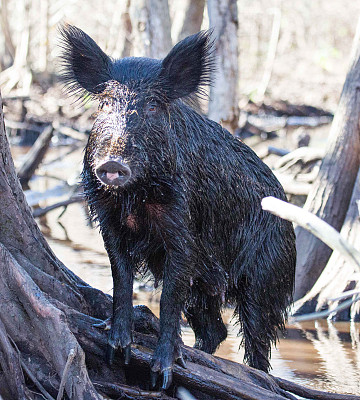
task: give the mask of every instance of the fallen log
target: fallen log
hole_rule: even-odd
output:
[[[44,129],[34,144],[26,155],[25,159],[22,164],[18,170],[18,175],[20,182],[23,187],[27,187],[30,180],[36,170],[43,159],[49,147],[54,132],[54,128],[51,124],[44,128]]]

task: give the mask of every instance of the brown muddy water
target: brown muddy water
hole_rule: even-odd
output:
[[[286,334],[272,351],[272,374],[316,389],[360,395],[360,323],[332,323],[325,320],[315,322],[302,323],[295,326],[288,326]],[[71,270],[91,285],[107,293],[112,294],[112,280],[108,259],[98,230],[89,226],[85,210],[82,204],[73,204],[68,206],[66,212],[60,216],[62,209],[52,211],[38,221],[54,252]],[[35,178],[31,183],[31,190],[42,192],[59,185],[59,178],[76,182],[81,167],[82,151],[78,150],[60,161],[50,163],[69,149],[59,147],[51,149],[39,174],[51,176],[46,178],[42,177]],[[228,309],[223,314],[228,327],[229,336],[216,352],[217,356],[240,362],[242,361],[243,352],[238,350],[240,342],[236,329],[231,322],[232,310]],[[144,283],[136,282],[134,289],[134,304],[146,304],[157,316],[159,311],[159,291],[154,291]],[[194,335],[189,327],[184,326],[181,334],[186,345],[194,345]],[[39,203],[42,207],[65,198],[57,197]],[[17,155],[16,159],[21,160],[20,150],[15,149]]]

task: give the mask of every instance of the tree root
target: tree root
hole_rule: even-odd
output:
[[[183,386],[203,399],[248,400],[274,400],[295,399],[288,391],[310,398],[323,399],[360,399],[358,396],[332,395],[301,387],[249,367],[215,357],[183,345],[183,355],[187,365],[187,369],[174,365],[174,383],[167,393],[163,393],[150,391],[150,364],[152,353],[156,345],[159,327],[157,318],[145,306],[135,307],[134,311],[138,332],[134,332],[134,343],[132,347],[132,357],[130,365],[125,367],[120,359],[116,358],[113,366],[109,367],[103,363],[107,341],[107,331],[94,327],[100,320],[75,309],[71,298],[64,296],[63,301],[54,298],[42,291],[25,271],[4,247],[0,245],[0,264],[4,267],[0,279],[0,300],[3,306],[0,311],[0,348],[6,356],[7,363],[1,358],[2,371],[13,370],[5,378],[11,393],[15,390],[14,398],[33,398],[26,386],[22,371],[24,367],[6,335],[11,336],[18,347],[31,379],[39,391],[38,381],[48,395],[48,399],[61,399],[64,391],[70,399],[102,399],[103,395],[133,399],[159,399],[170,400],[176,397],[175,393],[178,386]],[[45,377],[53,376],[52,381]],[[46,290],[51,288],[45,284]]]
[[[76,355],[72,363],[69,367],[65,385],[66,393],[70,399],[80,399],[84,398],[98,400],[102,398],[95,390],[89,378],[85,363],[85,355],[69,328],[64,313],[49,302],[49,297],[44,293],[40,289],[4,247],[0,245],[0,263],[3,267],[0,283],[0,291],[2,299],[6,296],[5,303],[8,307],[1,307],[0,316],[6,330],[18,345],[20,351],[24,350],[30,354],[34,351],[44,358],[45,362],[51,363],[58,376],[62,376],[66,365],[66,355],[72,350],[76,350]],[[17,322],[14,327],[14,318]],[[9,314],[9,306],[11,310]]]
[[[8,337],[6,331],[6,329],[2,321],[0,319],[0,364],[3,372],[7,387],[8,387],[13,397],[19,399],[24,399],[30,396],[26,386],[22,369],[19,357],[15,350],[14,350]]]

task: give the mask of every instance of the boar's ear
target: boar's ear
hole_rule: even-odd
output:
[[[211,83],[211,73],[215,70],[214,53],[214,42],[211,37],[213,31],[202,31],[189,37],[176,44],[162,62],[162,68],[160,74],[161,84],[166,93],[167,97],[171,100],[184,97],[205,96],[205,87]]]
[[[59,28],[61,39],[60,45],[63,51],[60,59],[61,71],[61,79],[71,94],[82,94],[87,92],[94,94],[101,92],[103,89],[103,83],[111,79],[111,73],[112,61],[88,35],[77,27],[66,24]]]

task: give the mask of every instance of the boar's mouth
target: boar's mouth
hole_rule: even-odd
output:
[[[106,185],[115,187],[124,186],[130,179],[132,174],[129,165],[120,158],[113,158],[109,160],[101,161],[97,164],[95,169],[95,173],[100,182]]]

